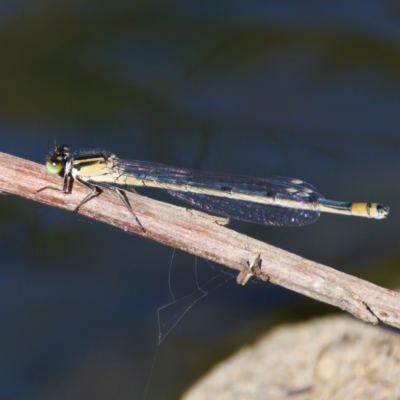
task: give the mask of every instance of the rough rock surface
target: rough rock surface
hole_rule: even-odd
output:
[[[279,327],[274,329],[256,343],[240,350],[229,359],[218,365],[183,395],[184,400],[205,400],[288,399],[303,400],[312,399],[400,399],[400,336],[397,331],[369,325],[346,316],[337,316],[312,320],[304,323]]]

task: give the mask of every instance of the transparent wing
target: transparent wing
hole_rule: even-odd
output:
[[[186,192],[171,191],[167,190],[171,195],[196,206],[209,213],[244,221],[272,226],[303,226],[314,222],[319,218],[320,213],[314,210],[306,210],[268,205],[243,201],[234,199],[224,198],[202,194]]]
[[[280,226],[301,226],[317,221],[319,214],[314,205],[321,196],[313,186],[299,180],[291,178],[278,177],[268,178],[218,173],[180,168],[149,162],[125,160],[118,160],[115,165],[121,174],[132,175],[144,182],[149,181],[156,183],[158,187],[166,191],[173,196],[198,207],[208,212],[240,220],[267,225]],[[212,196],[205,192],[210,189],[228,192],[229,191],[270,196],[280,193],[304,205],[305,209],[292,208],[275,205],[269,205],[227,197]],[[198,193],[170,190],[170,184],[185,186],[187,188],[195,188]],[[130,188],[121,188],[127,190]]]
[[[310,184],[295,178],[282,177],[278,176],[274,176],[266,180],[272,180],[272,181],[281,183],[283,185],[287,185],[287,187],[293,187],[297,189],[300,191],[309,190],[313,192],[315,196],[319,198],[324,198],[314,186]]]
[[[285,193],[288,188],[295,189],[296,192],[306,192],[310,193],[313,200],[319,198],[323,197],[314,186],[294,178],[280,177],[278,176],[269,178],[213,172],[180,168],[157,163],[142,161],[124,160],[118,159],[114,166],[122,173],[133,175],[138,179],[151,180],[158,182],[187,184],[188,182],[194,186],[199,187],[219,187],[223,188],[231,186],[247,188],[250,190],[258,190],[262,189]]]

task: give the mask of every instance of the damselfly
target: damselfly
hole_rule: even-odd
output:
[[[389,207],[375,203],[355,203],[327,200],[311,185],[297,179],[280,177],[267,178],[209,172],[175,167],[152,162],[119,159],[113,153],[105,151],[81,151],[73,153],[68,145],[57,146],[47,157],[46,166],[51,173],[58,173],[64,176],[64,183],[61,191],[67,193],[70,179],[72,178],[88,187],[91,191],[78,205],[74,211],[78,210],[80,206],[98,194],[103,188],[115,191],[143,228],[130,206],[124,191],[135,192],[135,187],[148,187],[164,189],[169,194],[211,213],[239,220],[273,226],[302,226],[316,221],[322,212],[350,215],[379,219],[385,218],[389,212]]]

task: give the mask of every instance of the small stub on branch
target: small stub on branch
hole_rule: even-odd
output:
[[[187,212],[191,214],[194,218],[203,220],[207,220],[218,225],[223,226],[227,225],[230,221],[230,217],[224,217],[213,215],[207,214],[203,212],[194,209],[190,209],[186,208]]]
[[[251,277],[255,275],[255,270],[256,268],[260,269],[262,261],[261,258],[261,253],[259,253],[255,259],[251,264],[247,262],[247,264],[239,274],[238,273],[237,279],[237,283],[243,285],[244,285],[249,281]]]

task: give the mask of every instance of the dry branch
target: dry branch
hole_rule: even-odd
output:
[[[127,194],[131,205],[146,230],[145,234],[115,193],[104,191],[101,195],[91,200],[79,209],[79,214],[146,237],[224,265],[239,271],[238,281],[244,282],[252,275],[326,303],[336,306],[367,322],[375,324],[380,321],[400,328],[400,294],[303,258],[233,231],[217,223],[220,219],[197,211],[175,206],[135,194]],[[60,192],[52,190],[36,191],[46,186],[61,187],[61,177],[49,174],[44,166],[0,152],[0,191],[21,196],[70,211],[74,210],[76,206],[87,193],[88,189],[79,184],[75,184],[71,194],[66,195]]]

